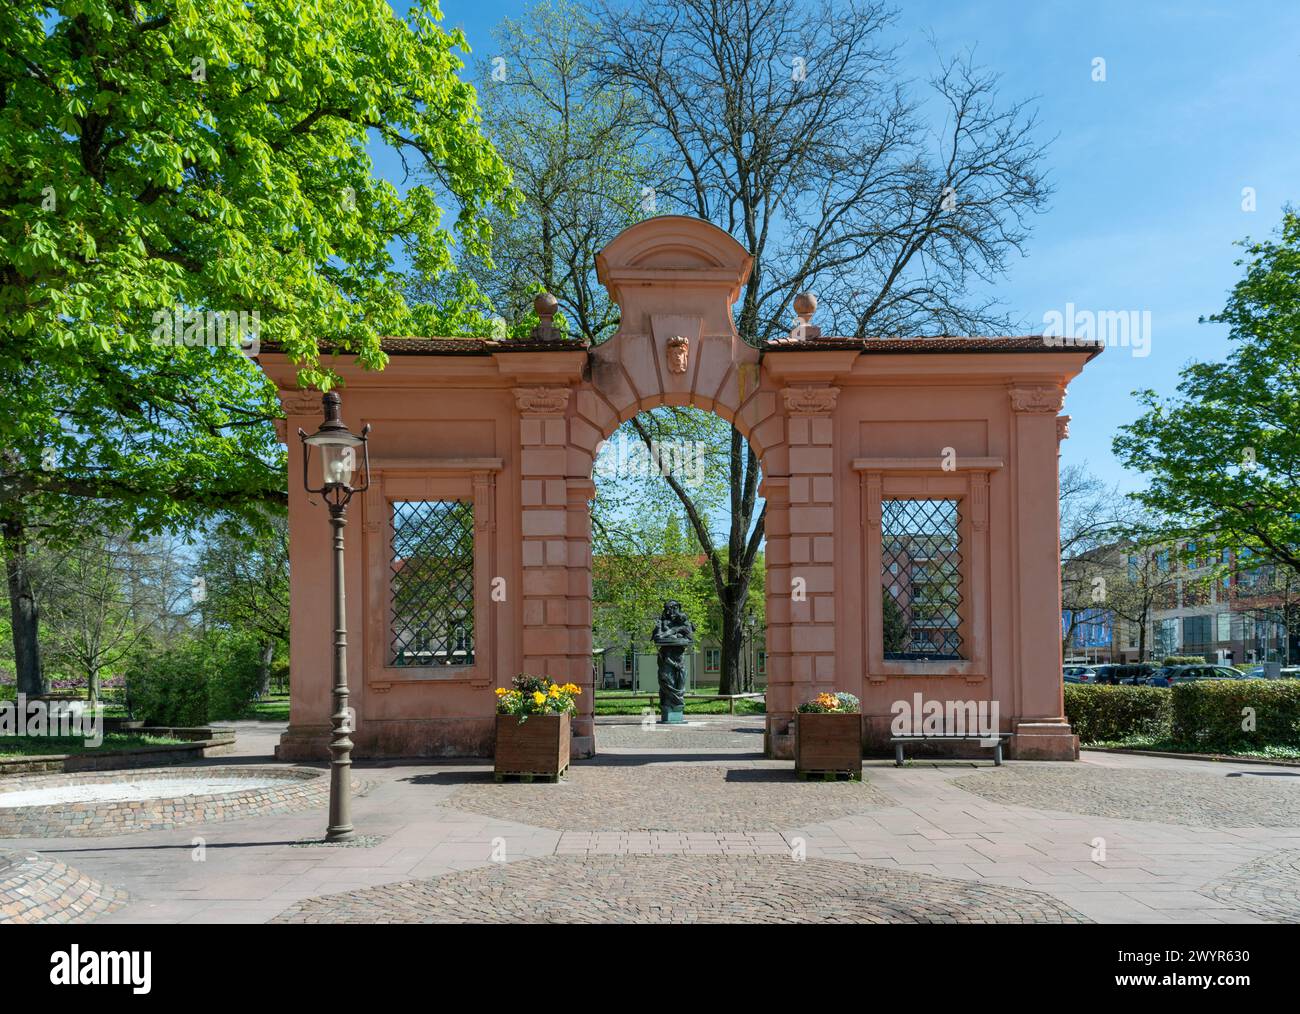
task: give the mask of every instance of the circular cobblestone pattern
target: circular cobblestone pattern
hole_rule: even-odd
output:
[[[106,800],[0,807],[0,838],[88,837],[173,828],[201,822],[232,820],[322,806],[328,798],[328,780],[317,770],[234,766],[196,768],[168,768],[131,771],[130,782],[176,781],[178,788],[190,793],[125,800]],[[94,774],[35,776],[3,780],[5,793],[101,783],[120,783],[127,779],[120,771]],[[203,776],[224,783],[247,781],[252,789],[215,794],[193,794],[193,782]]]
[[[1068,767],[1025,766],[986,771],[953,780],[956,786],[996,802],[1105,817],[1217,827],[1300,827],[1300,777],[1265,777],[1245,775],[1237,777],[1162,769],[1115,769],[1077,763]]]
[[[128,895],[122,890],[99,883],[73,868],[35,853],[0,850],[0,924],[85,923],[123,906]]]
[[[605,763],[571,766],[567,777],[557,783],[473,783],[453,791],[445,805],[520,823],[563,830],[784,831],[841,817],[877,807],[894,805],[892,800],[866,782],[801,782],[789,768],[743,768],[698,764],[619,765]]]
[[[1078,923],[1088,920],[1057,900],[1037,892],[917,874],[826,859],[797,862],[785,857],[547,856],[509,864],[301,901],[280,915],[274,922],[310,923]]]
[[[1238,868],[1230,875],[1201,889],[1200,893],[1265,920],[1283,923],[1300,922],[1300,850],[1284,850],[1260,857]]]

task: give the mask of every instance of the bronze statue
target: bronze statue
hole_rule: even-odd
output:
[[[663,610],[652,632],[652,640],[658,647],[658,675],[661,722],[672,724],[682,723],[687,679],[683,656],[694,640],[694,627],[676,599],[664,602]]]

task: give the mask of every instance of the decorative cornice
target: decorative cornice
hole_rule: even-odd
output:
[[[1059,415],[1056,420],[1056,430],[1058,443],[1063,440],[1069,438],[1069,429],[1071,420],[1071,416],[1067,415]]]
[[[1059,387],[1016,387],[1008,389],[1012,410],[1018,413],[1048,413],[1055,414],[1061,411],[1064,401],[1064,391]]]
[[[287,416],[300,415],[317,415],[322,414],[322,393],[318,391],[295,389],[278,389],[278,397]]]
[[[559,415],[566,411],[570,395],[570,389],[559,387],[529,387],[513,389],[518,409],[523,414],[536,414]]]
[[[782,389],[782,395],[787,413],[794,415],[805,415],[826,414],[834,410],[840,389],[836,387],[794,387]]]

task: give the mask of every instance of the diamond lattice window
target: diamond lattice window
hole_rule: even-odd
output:
[[[962,656],[961,615],[962,610],[960,516],[956,499],[887,499],[882,502],[882,561],[884,658],[961,660]]]
[[[474,663],[473,596],[474,515],[472,503],[463,500],[393,502],[391,515],[390,640],[389,664],[393,666],[466,666]]]

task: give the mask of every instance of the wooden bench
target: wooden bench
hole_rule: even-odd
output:
[[[1003,740],[1010,737],[1010,733],[1000,733],[989,736],[941,734],[933,735],[895,736],[889,741],[894,745],[896,766],[904,766],[904,745],[911,743],[950,741],[975,741],[985,745],[992,745],[994,750],[994,766],[1002,766]]]

